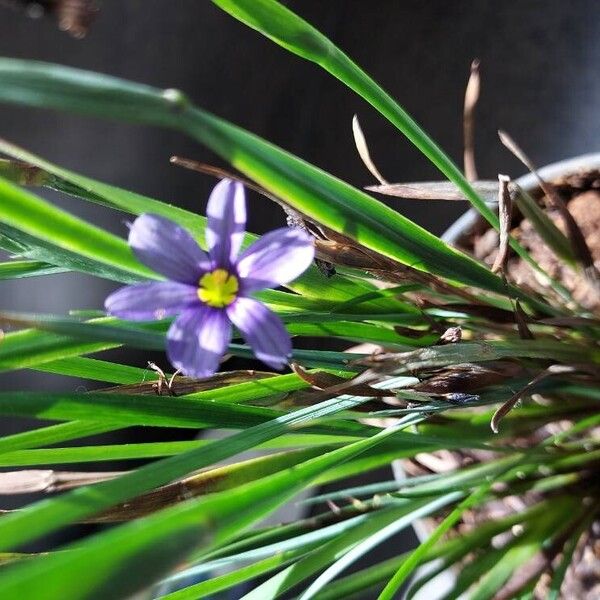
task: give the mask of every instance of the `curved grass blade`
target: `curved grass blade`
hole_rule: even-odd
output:
[[[0,221],[4,224],[59,247],[71,253],[108,266],[114,269],[133,275],[139,279],[153,279],[157,277],[154,273],[139,263],[126,243],[115,236],[72,215],[53,206],[49,203],[0,178]]]
[[[68,422],[35,430],[37,435],[17,434],[0,438],[0,466],[32,466],[148,459],[152,459],[175,455],[207,445],[210,440],[197,440],[165,442],[131,443],[53,448],[19,449],[61,442],[107,431],[114,431],[114,427],[97,424],[74,422]],[[285,435],[266,443],[258,445],[255,449],[288,449],[341,444],[360,440],[362,436],[305,434]]]
[[[365,520],[319,547],[302,559],[281,571],[243,596],[241,600],[273,600],[292,589],[301,582],[317,573],[341,555],[345,554],[364,539],[375,534],[393,524],[399,523],[399,527],[405,527],[410,523],[413,512],[421,510],[427,504],[423,501],[415,502],[400,502],[398,506],[391,506],[374,513],[368,514]]]
[[[179,590],[157,597],[161,600],[198,600],[227,589],[244,582],[253,579],[270,572],[277,568],[284,567],[292,561],[297,559],[306,553],[306,549],[302,548],[300,551],[296,550],[281,552],[250,565],[241,567],[229,573],[219,576],[191,585]]]
[[[495,229],[499,230],[499,217],[492,211],[456,165],[399,104],[365,72],[324,35],[289,9],[274,0],[211,0],[235,18],[261,33],[289,51],[320,66],[363,98],[404,134],[462,193],[473,206]],[[510,238],[509,242],[515,252],[553,284],[552,279],[541,269],[517,240]],[[512,288],[511,293],[515,294],[516,290]],[[467,282],[462,277],[459,281]]]
[[[422,506],[418,506],[412,511],[393,521],[386,526],[381,527],[370,535],[366,536],[339,559],[334,562],[312,583],[300,597],[299,600],[308,600],[315,597],[325,586],[345,569],[373,549],[418,519],[429,515],[462,497],[462,493],[449,493],[429,501]],[[416,560],[421,561],[421,555]]]
[[[212,0],[223,10],[291,52],[320,66],[362,97],[394,125],[454,184],[495,229],[499,228],[498,218],[480,197],[460,170],[442,150],[420,127],[405,110],[366,73],[319,31],[290,10],[274,0]]]
[[[10,102],[64,110],[168,127],[183,131],[204,143],[253,179],[296,209],[335,231],[346,234],[367,247],[400,262],[470,285],[505,295],[508,291],[503,281],[479,263],[444,244],[441,240],[363,192],[251,134],[189,104],[180,92],[168,92],[110,77],[48,64],[2,58],[0,62],[0,100]],[[511,293],[525,300],[523,293],[511,288]]]
[[[119,426],[109,425],[102,423],[79,421],[72,421],[43,427],[20,433],[6,436],[0,438],[0,454],[16,452],[25,449],[38,447],[49,444],[53,444],[116,430]],[[45,449],[41,452],[45,452],[49,449]]]
[[[27,260],[13,260],[0,263],[0,280],[21,278],[46,275],[61,273],[66,272],[66,269],[39,261]]]
[[[205,428],[245,428],[254,426],[281,415],[279,411],[268,409],[233,404],[219,403],[185,397],[170,397],[91,392],[83,393],[20,392],[0,392],[0,414],[31,417],[53,420],[78,420],[123,427],[137,425],[162,427]]]
[[[0,215],[0,247],[10,253],[12,257],[21,260],[29,260],[48,263],[66,271],[74,271],[122,283],[135,283],[141,281],[141,277],[125,270],[85,256],[74,251],[62,247],[60,240],[48,241],[25,232],[18,228],[3,223]]]
[[[398,351],[407,350],[412,346],[423,346],[434,341],[431,336],[426,335],[422,338],[414,339],[399,335],[393,329],[362,323],[341,322],[315,323],[291,323],[286,326],[290,334],[313,337],[340,338],[359,343],[369,342],[382,345],[388,348],[393,348]]]
[[[311,421],[357,406],[368,400],[363,397],[348,397],[343,399],[333,399],[271,420],[200,448],[148,465],[115,480],[101,483],[91,488],[80,488],[57,498],[36,503],[15,514],[8,515],[0,519],[0,547],[8,550],[76,521],[81,520],[111,506],[181,477],[189,473],[230,457],[288,432],[293,428],[305,426]]]
[[[456,538],[446,541],[427,551],[421,559],[420,565],[437,558],[442,558],[451,564],[472,550],[488,542],[494,535],[504,532],[513,525],[526,521],[529,517],[533,517],[548,509],[548,502],[536,506],[522,513],[518,513],[506,518],[486,523],[471,533],[460,538]],[[332,582],[328,587],[317,595],[318,600],[337,600],[346,598],[350,595],[378,586],[382,587],[394,574],[411,555],[411,551],[400,556]],[[443,564],[440,570],[444,570]]]
[[[42,364],[35,367],[35,370],[50,373],[122,385],[143,383],[148,375],[148,369],[143,369],[126,365],[119,364],[97,359],[75,356],[76,357],[65,358]]]
[[[124,344],[147,350],[164,350],[166,342],[165,338],[168,322],[154,322],[144,323],[121,321],[112,317],[106,317],[84,321],[75,317],[62,317],[53,315],[0,312],[0,323],[42,329],[57,335],[53,338],[35,335],[27,330],[7,335],[0,346],[0,370],[36,366],[53,359],[65,358],[120,346]],[[353,360],[363,357],[363,355],[331,351],[305,350],[293,350],[292,360],[307,366],[324,368],[343,369]],[[254,353],[250,346],[232,343],[228,347],[228,353],[241,357],[254,358]]]
[[[53,164],[0,138],[0,151],[22,162],[0,161],[0,174],[21,185],[31,185],[48,187],[97,204],[136,215],[147,213],[157,214],[174,221],[190,231],[203,246],[206,224],[206,217],[142,195],[86,177]],[[344,301],[373,288],[365,282],[354,281],[342,276],[326,279],[316,267],[312,266],[302,276],[287,287],[307,296],[321,300],[335,300]],[[259,294],[267,303],[273,295],[278,295],[281,301],[294,302],[304,308],[311,305],[305,298],[275,291],[270,291]],[[374,298],[378,301],[368,303],[371,308],[393,310],[397,308],[397,303]],[[242,246],[247,247],[259,237],[247,232]]]
[[[434,532],[415,550],[410,555],[402,564],[380,594],[377,600],[393,600],[401,586],[420,563],[429,550],[456,524],[466,510],[478,504],[491,488],[492,482],[487,482],[480,486],[458,505],[452,511],[436,528]]]
[[[397,432],[399,428],[391,428],[372,437],[330,452],[295,467],[225,492],[186,502],[87,539],[85,543],[74,546],[71,552],[61,552],[24,562],[0,573],[0,591],[8,597],[39,597],[42,593],[47,600],[119,597],[127,597],[174,566],[173,555],[179,561],[195,547],[201,546],[207,548],[230,538],[237,532],[270,512],[328,469],[372,447]],[[107,485],[122,483],[128,476],[94,486],[95,497],[106,498]],[[65,578],[65,569],[79,573],[78,578]],[[15,516],[9,515],[0,520],[0,529]],[[71,502],[71,512],[82,504]],[[72,492],[63,497],[74,499]],[[231,448],[231,438],[224,441]],[[416,421],[405,420],[404,426]],[[85,568],[90,565],[94,563],[94,569]],[[82,492],[87,488],[81,488],[75,492]],[[133,475],[143,472],[143,467]]]
[[[0,345],[0,371],[4,371],[25,368],[29,368],[61,359],[97,352],[117,347],[119,343],[97,342],[83,341],[69,337],[45,331],[40,331],[33,329],[27,329],[5,334]]]

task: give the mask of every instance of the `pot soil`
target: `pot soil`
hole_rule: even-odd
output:
[[[579,227],[591,252],[596,268],[600,268],[600,169],[590,169],[566,175],[551,182],[559,192]],[[553,278],[560,282],[568,289],[579,304],[596,313],[600,312],[600,295],[580,274],[560,260],[545,244],[528,219],[524,219],[518,211],[514,209],[511,226],[511,235],[516,239],[528,250],[535,261]],[[499,242],[499,233],[480,221],[456,240],[456,246],[469,252],[482,261],[491,266],[496,258]],[[508,277],[519,287],[547,295],[552,293],[529,265],[514,254],[508,261]],[[554,223],[562,232],[566,233],[564,222],[557,210],[552,209],[545,211]],[[541,206],[547,206],[539,190],[535,190],[534,196]]]

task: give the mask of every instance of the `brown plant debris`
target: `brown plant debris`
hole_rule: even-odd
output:
[[[0,4],[7,7],[24,10],[27,15],[32,18],[40,18],[46,14],[54,16],[58,23],[59,29],[68,33],[72,36],[79,39],[85,37],[99,10],[97,3],[93,0],[0,0]]]
[[[470,181],[477,181],[477,173],[474,148],[475,144],[474,138],[475,124],[475,111],[480,95],[480,60],[474,59],[471,64],[469,77],[465,92],[463,115],[464,160],[464,170],[466,178]]]
[[[510,238],[509,234],[512,211],[512,199],[509,187],[510,179],[507,175],[498,174],[499,185],[498,202],[500,229],[499,227],[499,247],[492,268],[492,273],[502,272],[506,277],[506,268],[507,264]]]
[[[424,182],[417,182],[395,183],[376,185],[370,185],[365,187],[366,190],[371,191],[385,195],[416,200],[434,200],[457,201],[468,201],[462,192],[454,183],[446,181],[426,181]],[[498,182],[491,180],[472,181],[472,186],[479,195],[483,197],[485,201],[490,202],[495,201],[498,193]]]
[[[368,170],[382,185],[386,185],[388,182],[381,174],[372,160],[370,154],[366,140],[358,119],[357,115],[354,115],[352,122],[352,130],[355,144],[360,157]]]

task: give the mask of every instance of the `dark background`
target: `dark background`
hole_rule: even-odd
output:
[[[495,132],[500,127],[512,133],[538,165],[598,149],[600,81],[597,77],[600,53],[598,0],[429,1],[297,0],[286,3],[332,39],[385,87],[459,164],[462,160],[462,103],[470,62],[475,56],[481,59],[482,93],[477,115],[476,144],[480,177],[493,179],[499,171],[519,176],[521,168],[499,143]],[[377,165],[390,181],[406,181],[439,178],[435,170],[395,129],[352,92],[317,67],[290,54],[228,16],[206,0],[106,0],[87,38],[78,41],[59,31],[51,19],[31,20],[15,12],[0,8],[0,55],[49,61],[99,71],[163,87],[181,88],[199,105],[274,142],[360,187],[373,182],[356,155],[351,134],[351,115],[358,113]],[[37,110],[0,105],[0,135],[59,164],[93,177],[201,212],[213,180],[169,165],[169,156],[178,154],[220,164],[208,151],[179,134]],[[115,284],[73,274],[0,283],[0,308],[63,314],[71,308],[99,308]],[[391,200],[389,204],[439,234],[466,208],[458,203],[420,203]],[[1,389],[75,389],[92,384],[27,372],[0,376]],[[47,197],[118,234],[125,235],[124,216],[44,192]],[[283,213],[261,197],[251,196],[250,229],[259,233],[284,223]],[[1,433],[13,433],[27,424],[13,419],[0,425]],[[142,367],[149,356],[131,353],[131,362]]]

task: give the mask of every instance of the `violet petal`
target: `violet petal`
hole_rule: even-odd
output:
[[[244,188],[240,183],[225,179],[216,185],[210,196],[207,207],[207,214],[208,220],[206,232],[206,241],[210,256],[215,266],[228,269],[233,265],[238,254],[244,236],[246,220],[246,209]]]
[[[280,228],[266,234],[245,250],[238,260],[237,269],[241,282],[242,293],[248,293],[259,290],[275,287],[289,282],[295,279],[309,267],[314,257],[314,246],[311,237],[301,229],[295,228]]]
[[[200,247],[188,231],[166,218],[151,214],[143,214],[134,221],[129,234],[129,244],[139,260],[147,266],[169,279],[196,286],[201,276],[210,269],[210,262],[208,256]]]
[[[198,308],[185,310],[172,324],[167,335],[167,354],[172,365],[188,376],[198,378],[208,377],[217,371],[222,357],[226,350],[231,338],[231,325],[225,311],[202,305]]]
[[[272,312],[261,303],[251,298],[238,298],[234,303],[227,307],[227,314],[235,326],[239,329],[247,343],[251,346],[257,358],[273,368],[280,369],[286,365],[291,354],[292,349],[290,337],[279,317]]]
[[[186,284],[168,281],[161,282],[151,282],[132,285],[121,288],[110,295],[105,301],[105,306],[107,313],[120,318],[132,320],[155,320],[175,315],[196,304],[200,304],[196,288]]]

